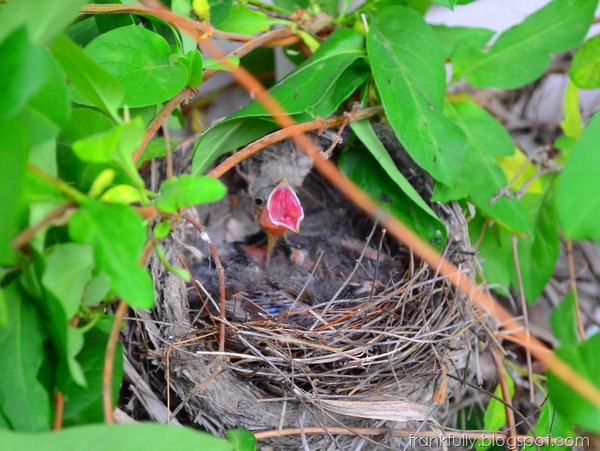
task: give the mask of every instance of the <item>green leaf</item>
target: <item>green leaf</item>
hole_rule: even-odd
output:
[[[551,55],[569,50],[580,43],[591,25],[598,0],[554,0],[527,18],[521,23],[504,32],[488,50],[482,45],[468,45],[460,46],[453,61],[454,78],[458,79],[463,77],[474,86],[483,87],[497,87],[513,89],[535,80],[540,77],[551,63]]]
[[[554,335],[560,342],[561,346],[577,346],[581,341],[577,331],[577,317],[574,294],[571,290],[561,303],[561,304],[554,309],[550,317],[550,321]]]
[[[166,237],[170,232],[171,228],[169,221],[165,219],[162,220],[162,221],[158,223],[154,229],[154,236],[158,239],[162,239]]]
[[[290,13],[294,12],[296,6],[297,7],[304,9],[308,8],[310,4],[310,0],[274,0],[274,4]]]
[[[532,304],[543,291],[553,272],[559,254],[560,242],[557,224],[555,202],[554,185],[551,180],[542,195],[528,194],[521,199],[521,203],[531,220],[534,228],[534,233],[526,238],[519,239],[517,247],[519,262],[523,283],[524,294],[527,301]],[[518,281],[515,274],[513,274],[513,286],[518,287]]]
[[[208,0],[210,8],[210,19],[211,25],[217,27],[227,18],[231,11],[233,4],[233,0]]]
[[[20,121],[27,127],[31,144],[37,144],[56,137],[67,122],[69,118],[71,110],[68,95],[67,86],[59,67],[54,61],[50,60],[50,63],[46,69],[46,81],[30,99],[17,116]]]
[[[394,211],[400,213],[397,217],[413,229],[418,231],[428,242],[442,245],[446,235],[445,226],[399,170],[373,129],[368,120],[351,123],[351,127],[354,132],[367,148],[380,167],[374,167],[376,173],[381,173],[382,169],[387,176],[381,187],[395,185],[393,192],[402,192],[403,196],[396,194],[398,201],[398,207]],[[340,162],[340,166],[344,171],[349,170],[358,176],[358,172],[362,172],[364,168],[360,169],[362,157],[357,154],[349,160],[345,154]],[[363,176],[360,181],[354,180],[360,183],[362,188]],[[368,158],[364,160],[369,164]],[[355,166],[350,170],[349,166]]]
[[[82,304],[88,307],[91,306],[95,306],[101,302],[108,294],[110,291],[110,286],[108,282],[104,276],[100,275],[93,278],[88,284],[85,289],[84,296]]]
[[[103,202],[127,205],[134,203],[141,203],[146,202],[141,190],[130,185],[123,184],[119,184],[108,189],[100,198]]]
[[[507,181],[502,169],[495,159],[497,157],[510,155],[514,154],[514,145],[510,136],[504,127],[492,116],[483,109],[470,102],[457,102],[449,105],[448,112],[450,117],[461,127],[467,138],[468,146],[464,164],[454,185],[449,187],[436,184],[433,199],[442,202],[461,198],[468,195],[476,206],[488,215],[508,229],[521,233],[532,231],[531,223],[522,207],[516,199],[502,196],[491,205],[488,201],[497,194],[498,190],[506,186]]]
[[[257,440],[253,433],[247,430],[243,429],[231,429],[226,431],[226,436],[235,451],[255,451],[256,449]]]
[[[13,250],[11,244],[11,240],[17,232],[17,224],[20,200],[22,195],[22,188],[28,155],[29,144],[27,138],[27,131],[19,121],[13,120],[0,120],[0,166],[0,198],[12,200],[8,202],[2,202],[0,206],[0,264],[8,265],[13,263]]]
[[[71,243],[66,243],[51,247],[46,251],[43,274],[41,278],[42,285],[45,289],[44,298],[39,300],[39,308],[44,314],[46,327],[60,360],[59,371],[66,371],[65,377],[59,377],[59,385],[72,378],[74,382],[80,385],[85,385],[86,381],[81,368],[76,358],[83,344],[81,332],[71,326],[70,321],[77,312],[82,301],[85,287],[91,278],[94,263],[91,246],[87,245]]]
[[[452,59],[459,46],[468,45],[474,46],[483,45],[493,36],[494,31],[484,28],[460,27],[453,27],[442,25],[432,25],[431,27],[437,36],[445,59]]]
[[[224,58],[215,59],[211,58],[204,60],[204,69],[212,69],[226,71],[231,71],[237,69],[240,63],[240,59],[237,55],[232,55],[232,56]]]
[[[49,58],[41,47],[30,42],[25,27],[17,29],[0,43],[0,59],[2,63],[0,67],[0,80],[2,80],[2,94],[0,98],[0,119],[11,115],[19,111],[25,104],[47,80],[51,62]]]
[[[75,108],[72,112],[71,117],[60,134],[57,143],[57,159],[59,163],[59,177],[65,181],[69,182],[78,187],[84,191],[90,189],[99,174],[108,167],[106,164],[99,164],[95,165],[83,161],[76,156],[72,148],[73,143],[83,138],[109,130],[114,126],[114,122],[106,116],[98,111],[87,108]]]
[[[127,26],[112,30],[99,36],[86,46],[85,52],[119,80],[125,89],[124,103],[131,107],[140,107],[152,105],[169,100],[185,87],[188,80],[188,72],[184,64],[179,59],[172,65],[170,61],[171,50],[167,41],[161,35],[137,26]]]
[[[600,142],[600,113],[596,113],[585,129],[582,136],[575,146],[563,171],[559,176],[557,190],[557,209],[560,223],[566,236],[573,239],[584,239],[591,238],[600,243],[600,197],[593,194],[600,192],[600,152],[598,152],[598,142]]]
[[[209,177],[195,177],[185,174],[179,177],[174,177],[163,182],[160,189],[160,195],[156,200],[156,206],[161,210],[165,212],[172,213],[183,207],[199,204],[215,202],[223,198],[227,191],[226,187],[219,180]]]
[[[45,356],[43,327],[37,312],[19,290],[15,282],[4,288],[4,295],[9,301],[6,305],[9,320],[5,326],[0,329],[0,344],[2,351],[0,355],[0,372],[8,383],[0,383],[0,417],[4,417],[12,429],[19,431],[39,432],[49,430],[51,419],[50,405],[51,401],[50,395],[37,378]],[[4,447],[11,448],[4,440],[0,440]]]
[[[187,67],[188,73],[188,79],[186,85],[192,87],[197,87],[201,85],[202,81],[202,76],[203,62],[202,55],[199,50],[195,49],[189,52],[188,52],[184,60]]]
[[[140,144],[145,131],[143,120],[139,117],[138,117],[129,122],[118,126],[110,130],[86,137],[73,143],[72,148],[74,153],[83,161],[94,163],[111,163],[128,175],[131,181],[139,188],[143,188],[144,184],[132,159],[132,155]]]
[[[493,431],[500,430],[507,422],[505,404],[492,397],[487,407],[484,416],[484,425],[483,429]],[[508,372],[504,371],[505,376],[511,398],[513,397],[515,390],[514,381]],[[503,400],[503,393],[500,385],[498,384],[494,391],[494,395]],[[489,446],[482,445],[480,441],[476,446],[478,450],[488,449]]]
[[[74,241],[91,244],[94,249],[96,264],[109,281],[113,289],[126,301],[132,306],[138,308],[152,308],[154,301],[154,296],[152,282],[148,272],[138,264],[146,239],[146,228],[144,223],[134,210],[126,206],[115,204],[106,204],[93,200],[89,200],[74,214],[69,223],[69,234]]]
[[[227,32],[251,35],[269,30],[272,25],[281,24],[288,24],[291,22],[284,20],[274,19],[270,17],[262,11],[253,10],[242,4],[233,6],[233,7],[225,20],[219,24],[219,30]]]
[[[453,10],[457,2],[457,0],[432,0],[433,3],[436,3],[441,5],[451,10]]]
[[[580,138],[583,131],[581,112],[579,106],[579,92],[575,84],[570,80],[566,90],[563,106],[565,120],[561,122],[561,127],[566,137],[576,139]]]
[[[40,434],[26,434],[0,430],[0,442],[8,449],[42,449],[46,451],[63,451],[67,449],[84,449],[88,451],[98,451],[110,449],[142,449],[146,451],[163,451],[167,449],[174,451],[207,450],[216,451],[232,451],[232,446],[224,440],[204,432],[199,432],[189,428],[175,427],[153,423],[139,423],[119,425],[95,425],[71,427],[63,430]]]
[[[85,334],[85,342],[79,360],[87,381],[87,386],[83,387],[70,381],[61,388],[65,399],[64,426],[70,427],[77,425],[96,423],[102,423],[104,419],[102,403],[102,375],[104,367],[104,358],[109,334],[113,319],[112,314],[101,318],[94,328]],[[113,405],[117,403],[123,372],[123,356],[121,344],[117,343],[113,371],[112,387]]]
[[[542,406],[540,416],[535,428],[535,437],[542,437],[567,438],[576,438],[578,434],[572,429],[571,424],[562,417],[556,410],[549,399],[547,399]],[[545,451],[556,450],[557,446],[543,446],[527,445],[522,448],[525,451]]]
[[[86,0],[47,0],[42,4],[37,2],[27,1],[8,2],[0,7],[0,21],[3,25],[0,29],[0,40],[14,30],[22,25],[27,26],[27,31],[33,42],[44,44],[48,43],[64,29],[76,16],[82,5],[86,4]]]
[[[447,231],[436,217],[431,215],[418,204],[399,185],[398,179],[391,178],[372,155],[359,149],[349,149],[344,152],[339,163],[341,169],[373,199],[377,201],[380,206],[388,211],[424,238],[433,246],[439,249],[443,246]]]
[[[600,87],[600,36],[594,36],[582,45],[573,56],[573,60],[569,72],[572,81],[579,87],[585,89],[594,89]]]
[[[460,172],[463,162],[467,145],[465,137],[459,127],[445,117],[442,112],[445,89],[445,72],[443,55],[435,35],[419,13],[401,6],[396,6],[382,9],[379,15],[372,18],[372,23],[367,36],[367,48],[376,84],[389,119],[398,137],[414,160],[437,180],[446,184],[453,184]]]
[[[471,242],[477,245],[477,250],[480,255],[480,261],[485,277],[485,281],[488,285],[497,289],[502,287],[502,294],[506,294],[509,288],[513,265],[513,255],[511,241],[511,235],[509,231],[495,223],[491,223],[487,218],[480,213],[478,213],[473,220],[469,222],[469,230]]]
[[[600,432],[600,407],[585,399],[551,372],[548,372],[548,380],[549,396],[558,413],[569,422],[589,431]],[[570,345],[562,346],[554,352],[559,357],[570,366],[581,376],[593,384],[596,388],[600,388],[600,360],[598,356],[600,352],[600,333],[597,333],[579,345]]]
[[[60,302],[64,312],[64,318],[66,325],[77,312],[81,303],[86,285],[90,281],[94,265],[94,261],[91,247],[85,244],[66,243],[55,245],[46,251],[46,267],[42,279],[42,283],[46,290],[50,293]]]
[[[334,32],[315,54],[268,91],[288,113],[300,121],[314,119],[315,116],[328,117],[366,78],[368,73],[364,64],[360,64],[356,60],[364,56],[363,39],[357,31],[346,29],[341,29]],[[192,175],[201,175],[217,157],[223,154],[263,136],[277,128],[265,109],[260,103],[255,101],[233,115],[209,129],[196,143],[194,151]]]
[[[65,36],[58,36],[50,46],[51,52],[68,77],[75,88],[87,101],[109,113],[113,119],[118,120],[117,110],[123,100],[124,94],[123,87],[120,82],[100,65],[87,55],[84,51]]]

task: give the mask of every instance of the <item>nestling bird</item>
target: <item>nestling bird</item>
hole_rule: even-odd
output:
[[[269,263],[274,249],[280,240],[285,240],[288,231],[298,233],[300,224],[304,217],[304,212],[299,199],[295,192],[289,184],[286,179],[282,179],[277,185],[263,188],[258,191],[254,198],[254,215],[256,223],[264,230],[267,236],[267,264]]]

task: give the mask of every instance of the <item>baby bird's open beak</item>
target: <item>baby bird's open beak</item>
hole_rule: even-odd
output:
[[[298,197],[286,179],[282,179],[270,192],[259,191],[255,199],[255,219],[258,225],[266,232],[268,240],[267,257],[267,261],[269,261],[271,253],[278,239],[285,238],[287,231],[298,233],[301,221],[304,217],[304,212]]]

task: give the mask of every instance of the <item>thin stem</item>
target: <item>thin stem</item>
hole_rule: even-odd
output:
[[[492,353],[493,359],[498,377],[505,409],[505,413],[509,432],[508,435],[511,440],[509,442],[509,449],[515,449],[516,441],[515,439],[516,435],[515,419],[512,405],[512,401],[510,392],[507,381],[503,364],[497,348],[495,348]]]
[[[102,390],[104,419],[106,424],[114,424],[112,397],[112,382],[113,378],[114,362],[121,325],[124,317],[128,310],[128,304],[123,300],[119,302],[109,336],[105,353],[102,377]]]
[[[585,340],[585,333],[580,312],[578,296],[578,291],[576,281],[573,256],[572,249],[572,243],[571,239],[566,239],[566,257],[568,265],[569,278],[570,282],[570,290],[573,295],[575,313],[576,317],[578,333],[581,339],[581,340]]]
[[[29,171],[41,179],[45,181],[50,184],[56,188],[61,192],[74,201],[79,204],[87,200],[87,196],[74,188],[70,185],[63,181],[47,173],[37,166],[33,164],[29,163],[27,167]]]
[[[40,231],[51,224],[66,213],[66,212],[75,207],[75,203],[68,202],[60,205],[43,218],[40,222],[31,226],[13,238],[11,245],[16,249],[21,249]]]
[[[526,336],[530,338],[530,329],[528,311],[527,303],[525,297],[523,280],[518,253],[518,237],[513,234],[512,241],[512,247],[515,271],[516,273],[519,291],[519,297],[523,316],[523,320]],[[526,358],[528,373],[530,401],[533,404],[535,400],[533,381],[533,370],[531,352],[526,348]]]

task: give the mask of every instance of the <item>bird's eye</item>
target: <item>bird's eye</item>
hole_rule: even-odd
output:
[[[262,206],[264,203],[264,199],[261,197],[256,197],[254,200],[256,206]]]

